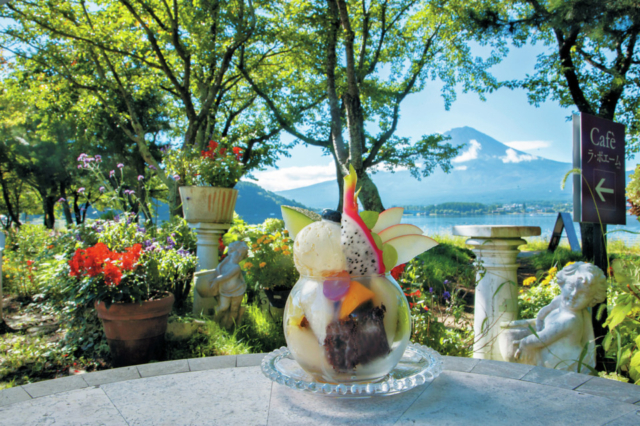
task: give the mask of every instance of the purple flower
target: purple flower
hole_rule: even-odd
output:
[[[105,190],[105,187],[103,186],[102,185],[99,189],[99,190],[102,194]]]
[[[148,165],[149,169],[153,170],[157,170],[157,168],[153,165],[149,165],[149,167]]]
[[[101,155],[96,155],[95,157],[95,161],[98,162],[102,162],[102,158]]]
[[[122,169],[124,166],[124,164],[122,163],[118,163],[117,166],[117,168]]]
[[[77,158],[77,161],[80,161],[84,162],[87,157],[87,154],[83,153]]]
[[[109,175],[110,177],[114,177],[115,175],[115,171],[113,170],[111,170]]]
[[[450,291],[446,291],[443,293],[443,297],[445,300],[449,300],[451,296],[452,295],[448,292]]]
[[[78,241],[82,241],[82,239],[79,233],[76,233],[75,235],[75,239]]]
[[[114,220],[116,223],[120,221],[120,215],[116,215],[114,218]]]
[[[137,232],[144,234],[146,233],[146,229],[144,227],[138,226],[137,228]]]
[[[84,168],[83,167],[83,165],[82,164],[78,164],[77,168],[80,169]]]
[[[429,289],[429,293],[433,293],[433,289],[431,286]]]
[[[448,280],[444,280],[443,284],[446,285],[450,284],[449,283],[449,281]]]
[[[150,247],[155,243],[155,239],[150,239],[146,240],[142,243],[145,249],[149,248]]]
[[[83,187],[80,188],[76,191],[81,194],[85,192],[85,188]]]
[[[134,195],[135,193],[135,191],[133,190],[125,190],[124,193],[126,195]]]
[[[66,202],[66,199],[64,198],[60,198],[58,201],[59,203]]]
[[[176,175],[173,175],[173,179],[176,181],[179,181],[180,180],[180,176],[178,174],[174,174]]]
[[[185,257],[190,255],[190,252],[182,247],[181,248],[177,250],[177,252],[180,256]]]
[[[168,249],[173,249],[175,246],[175,242],[172,237],[167,237]]]
[[[140,181],[144,180],[144,176],[143,175],[139,175],[137,179],[139,181]]]

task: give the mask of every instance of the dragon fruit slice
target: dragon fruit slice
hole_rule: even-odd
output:
[[[385,270],[382,250],[377,245],[371,232],[358,213],[357,197],[355,192],[357,181],[357,177],[354,169],[350,164],[350,174],[344,177],[344,188],[343,211],[341,222],[341,242],[343,251],[347,261],[347,270],[351,276],[361,276],[377,274],[383,274]]]

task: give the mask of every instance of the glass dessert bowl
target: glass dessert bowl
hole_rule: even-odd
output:
[[[284,312],[284,331],[289,351],[301,368],[320,382],[341,383],[375,382],[390,373],[401,359],[409,342],[411,327],[410,308],[402,290],[390,274],[359,276],[350,276],[346,274],[329,277],[301,276],[289,295]]]

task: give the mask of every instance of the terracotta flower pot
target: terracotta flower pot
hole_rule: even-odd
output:
[[[231,223],[238,194],[238,190],[231,188],[227,188],[196,186],[184,186],[179,188],[182,203],[183,213],[186,220],[191,223]]]
[[[95,307],[99,317],[102,321],[104,330],[108,341],[113,362],[116,367],[141,364],[154,360],[160,360],[164,358],[165,335],[167,328],[167,321],[175,300],[173,294],[169,293],[167,297],[156,300],[146,301],[141,304],[137,303],[113,303],[108,310],[103,302],[96,302]]]

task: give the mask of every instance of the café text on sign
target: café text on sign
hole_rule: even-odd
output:
[[[582,175],[574,175],[574,221],[597,223],[626,225],[625,176],[625,127],[621,124],[581,112],[580,116],[573,116],[574,135],[574,168],[580,168]]]

